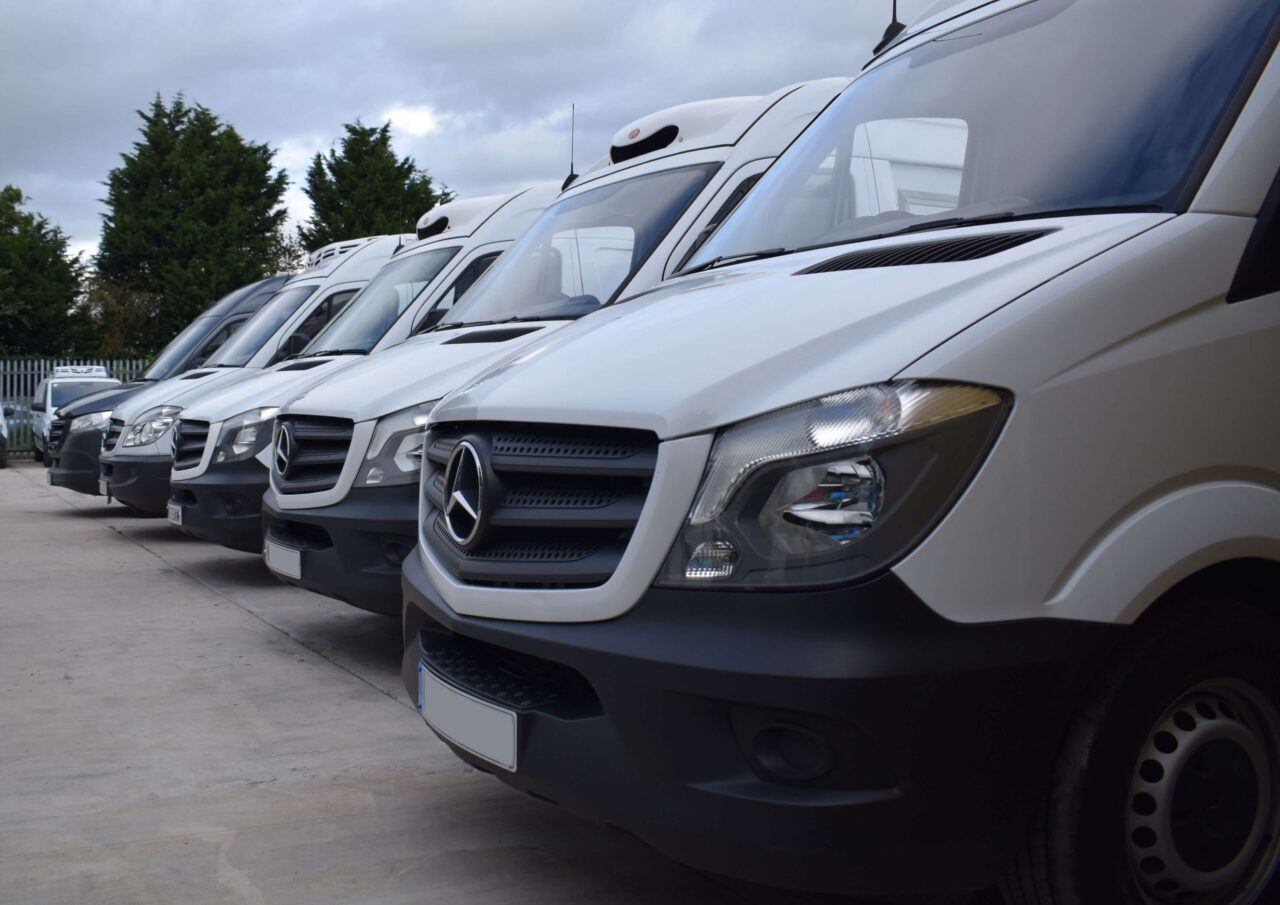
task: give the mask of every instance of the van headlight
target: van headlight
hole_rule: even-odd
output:
[[[149,445],[162,438],[172,426],[176,418],[182,411],[182,407],[172,406],[160,406],[146,412],[128,427],[120,443],[120,447],[133,447]]]
[[[272,434],[272,425],[279,410],[278,407],[263,407],[244,412],[225,421],[222,426],[214,456],[214,463],[230,463],[246,460],[262,452],[271,440]]]
[[[967,484],[994,441],[1009,409],[1009,399],[994,389],[975,386],[902,381],[854,389],[775,411],[723,429],[714,443],[699,492],[658,579],[659,585],[754,588],[819,587],[848,582],[889,566],[907,553],[934,527]]]
[[[95,430],[103,430],[107,425],[111,415],[111,411],[103,411],[78,416],[72,419],[68,427],[68,433],[72,433]]]
[[[379,486],[417,483],[421,469],[426,422],[438,399],[386,416],[378,421],[371,439],[365,464],[356,483],[363,486]]]

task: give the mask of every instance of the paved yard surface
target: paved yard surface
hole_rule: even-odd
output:
[[[322,905],[360,903],[828,903],[832,901],[728,883],[670,862],[628,837],[584,823],[463,766],[425,728],[400,687],[398,623],[277,583],[257,559],[190,539],[160,520],[134,518],[118,505],[44,485],[44,468],[26,463],[0,471],[0,903],[23,905],[225,903]]]

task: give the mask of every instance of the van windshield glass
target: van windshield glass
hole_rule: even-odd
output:
[[[369,351],[452,257],[458,252],[458,245],[429,250],[393,260],[381,268],[370,283],[351,301],[344,311],[319,334],[306,349],[306,354],[317,354],[323,351]]]
[[[275,295],[251,318],[205,363],[205,367],[244,367],[289,318],[316,291],[315,285],[285,289]]]
[[[1157,24],[1147,0],[1036,0],[939,37],[873,69],[855,81],[772,168],[686,269],[746,256],[846,242],[926,227],[930,220],[984,219],[1105,210],[1175,210],[1220,122],[1230,108],[1280,10],[1275,0],[1160,0]]]
[[[202,316],[194,320],[166,345],[144,375],[144,380],[161,380],[175,375],[177,370],[193,351],[203,343],[223,318],[216,316]]]
[[[107,388],[110,384],[105,381],[76,381],[74,382],[59,382],[52,384],[51,394],[51,405],[55,409],[77,399],[96,391]]]
[[[641,266],[715,171],[717,164],[706,164],[653,173],[616,182],[566,199],[551,206],[519,241],[504,253],[442,320],[440,326],[508,321],[515,319],[566,318],[578,317],[611,302],[626,280]]]

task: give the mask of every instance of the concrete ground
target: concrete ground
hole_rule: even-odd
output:
[[[256,558],[189,539],[162,520],[134,518],[118,505],[45,485],[44,468],[24,462],[0,473],[0,902],[33,905],[223,903],[324,905],[328,903],[724,903],[770,905],[834,901],[730,883],[672,863],[629,837],[588,824],[465,767],[426,729],[399,685],[399,624],[278,583]]]

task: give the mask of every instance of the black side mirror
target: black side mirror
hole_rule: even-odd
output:
[[[43,413],[46,409],[44,403],[40,402],[33,402],[29,409],[33,412],[39,412]]]
[[[413,333],[421,333],[431,329],[437,325],[448,312],[447,308],[438,307],[430,310],[426,314],[415,329]]]
[[[16,411],[14,406],[6,403],[3,407],[3,414],[5,418],[13,417]]]

